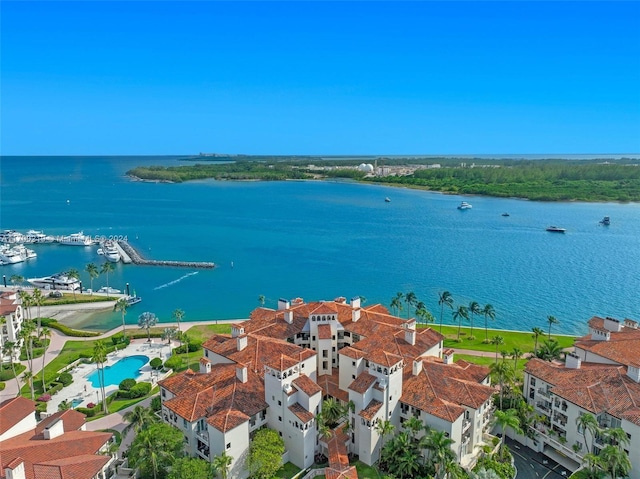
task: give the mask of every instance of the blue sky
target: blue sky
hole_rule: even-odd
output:
[[[534,2],[512,1],[482,2],[339,2],[99,1],[43,2],[2,0],[1,5],[1,153],[6,155],[169,154],[208,152],[259,154],[392,154],[640,153],[640,2]]]

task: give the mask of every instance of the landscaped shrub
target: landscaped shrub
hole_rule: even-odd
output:
[[[131,339],[129,336],[125,337],[121,334],[115,334],[115,335],[111,337],[112,344],[115,346],[128,346],[130,343]]]
[[[36,402],[36,412],[39,413],[43,413],[47,411],[47,403],[45,402]]]
[[[37,398],[36,401],[41,402],[47,402],[51,400],[51,395],[47,393],[46,393]]]
[[[181,367],[182,363],[182,358],[178,356],[171,356],[166,362],[165,360],[164,367],[166,368],[175,370]]]
[[[152,398],[150,405],[151,409],[155,412],[157,412],[161,410],[161,399],[159,395],[157,395]]]
[[[0,391],[1,391],[5,389],[6,385],[4,382],[0,382]]]
[[[97,405],[96,404],[92,402],[88,403],[86,408],[92,409],[93,408]]]
[[[57,382],[48,383],[47,392],[51,395],[55,394],[61,390],[65,386],[61,383]]]
[[[72,382],[73,384],[73,378],[71,374],[66,372],[64,372],[59,375],[58,380],[64,387],[69,386]]]
[[[57,322],[55,319],[47,318],[41,318],[41,326],[51,328],[57,330],[68,336],[79,337],[91,337],[98,336],[102,333],[96,332],[75,330]],[[63,304],[62,302],[57,304]]]
[[[162,360],[159,358],[155,358],[150,361],[150,366],[154,369],[156,370],[161,368],[163,363],[162,364]]]
[[[201,347],[201,342],[197,341],[193,341],[188,344],[188,348],[189,352],[194,352],[200,349]],[[174,350],[176,354],[182,354],[186,353],[186,344],[183,344]]]
[[[152,387],[150,383],[142,382],[132,387],[129,392],[129,397],[133,399],[134,398],[138,398],[146,396],[150,392]]]
[[[129,391],[132,387],[136,385],[137,381],[136,380],[131,378],[127,378],[122,381],[119,385],[119,389],[123,391]]]

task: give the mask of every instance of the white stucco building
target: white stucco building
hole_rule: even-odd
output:
[[[18,293],[14,291],[0,292],[0,316],[5,318],[4,322],[0,326],[0,358],[2,362],[9,361],[11,357],[14,362],[19,360],[19,352],[22,341],[18,336],[22,328],[23,319],[23,309],[18,298]],[[17,347],[13,350],[13,354],[8,353],[4,354],[4,347],[7,342],[13,342]]]

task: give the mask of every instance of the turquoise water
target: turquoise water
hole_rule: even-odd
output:
[[[119,360],[111,366],[104,367],[104,386],[119,385],[122,380],[129,378],[137,379],[140,374],[140,368],[144,366],[149,360],[148,356],[140,355],[134,355]],[[87,376],[88,382],[89,380],[94,388],[99,388],[100,386],[99,371],[97,370]]]
[[[128,310],[127,323],[136,324],[139,313],[152,311],[163,321],[171,321],[171,312],[178,307],[186,312],[185,320],[244,318],[258,303],[258,295],[265,295],[267,307],[275,307],[279,297],[315,300],[363,295],[368,303],[388,304],[395,293],[413,291],[438,318],[438,291],[450,290],[456,304],[491,303],[497,312],[495,328],[528,330],[534,326],[547,327],[546,316],[554,315],[561,321],[553,330],[566,333],[584,333],[586,320],[595,314],[640,319],[638,296],[640,277],[640,204],[541,203],[511,199],[459,196],[338,181],[236,182],[201,181],[179,184],[130,182],[123,173],[133,166],[145,164],[178,164],[172,157],[97,158],[2,158],[1,163],[1,188],[0,229],[39,229],[54,235],[83,231],[92,235],[124,235],[148,258],[215,262],[220,266],[212,271],[117,264],[108,285],[123,290],[127,282],[144,300]],[[73,267],[82,271],[88,262],[103,263],[94,246],[88,248],[54,245],[33,245],[39,258],[25,263],[0,267],[7,278],[16,273],[26,277],[47,275]],[[95,314],[85,327],[100,329],[120,325],[119,313]],[[545,227],[552,224],[568,228],[565,235],[545,232]],[[473,204],[473,210],[460,211],[455,208],[463,199]],[[612,218],[609,228],[597,224],[606,214]],[[93,290],[107,284],[104,275],[94,281]],[[91,286],[87,273],[80,274],[85,287]],[[445,322],[451,323],[451,312],[445,311]]]

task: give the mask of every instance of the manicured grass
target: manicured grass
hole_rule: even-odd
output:
[[[210,338],[214,334],[231,334],[231,324],[209,324],[207,325],[199,325],[193,326],[186,331],[187,335],[192,339],[196,341],[203,342]]]
[[[365,464],[358,460],[352,464],[356,467],[359,479],[380,479],[384,477],[378,470],[371,466]]]
[[[483,342],[485,338],[485,332],[483,327],[474,327],[475,340],[469,340],[470,332],[470,328],[466,327],[461,327],[461,342],[456,342],[457,334],[457,326],[443,326],[442,333],[445,336],[444,347],[482,351],[495,352],[496,346],[492,344],[486,344]],[[511,352],[515,346],[524,353],[528,353],[534,350],[535,341],[533,333],[525,332],[505,331],[488,329],[488,334],[489,340],[498,335],[502,337],[505,343],[498,345],[498,352],[505,350]],[[575,338],[571,336],[561,336],[552,334],[552,338],[558,341],[561,348],[567,348],[572,346]],[[546,334],[537,338],[539,347],[547,337]],[[439,325],[430,325],[434,330],[439,331]]]
[[[47,306],[69,304],[76,304],[87,303],[104,302],[113,301],[119,298],[114,297],[88,295],[77,293],[75,296],[71,293],[63,293],[62,298],[56,298],[46,297],[42,303],[42,306]],[[36,311],[36,307],[32,307],[32,310]]]
[[[282,467],[276,474],[275,478],[276,477],[284,479],[290,479],[296,475],[301,469],[296,466],[290,462],[286,462]]]
[[[469,355],[461,354],[454,354],[454,361],[459,359],[463,359],[471,363],[472,363],[488,367],[495,363],[495,357],[485,357]],[[520,375],[522,375],[528,359],[524,358],[520,358],[517,364],[517,368],[516,372]],[[505,361],[512,367],[514,363],[513,359],[508,357]],[[503,360],[499,354],[498,360],[499,362]]]

